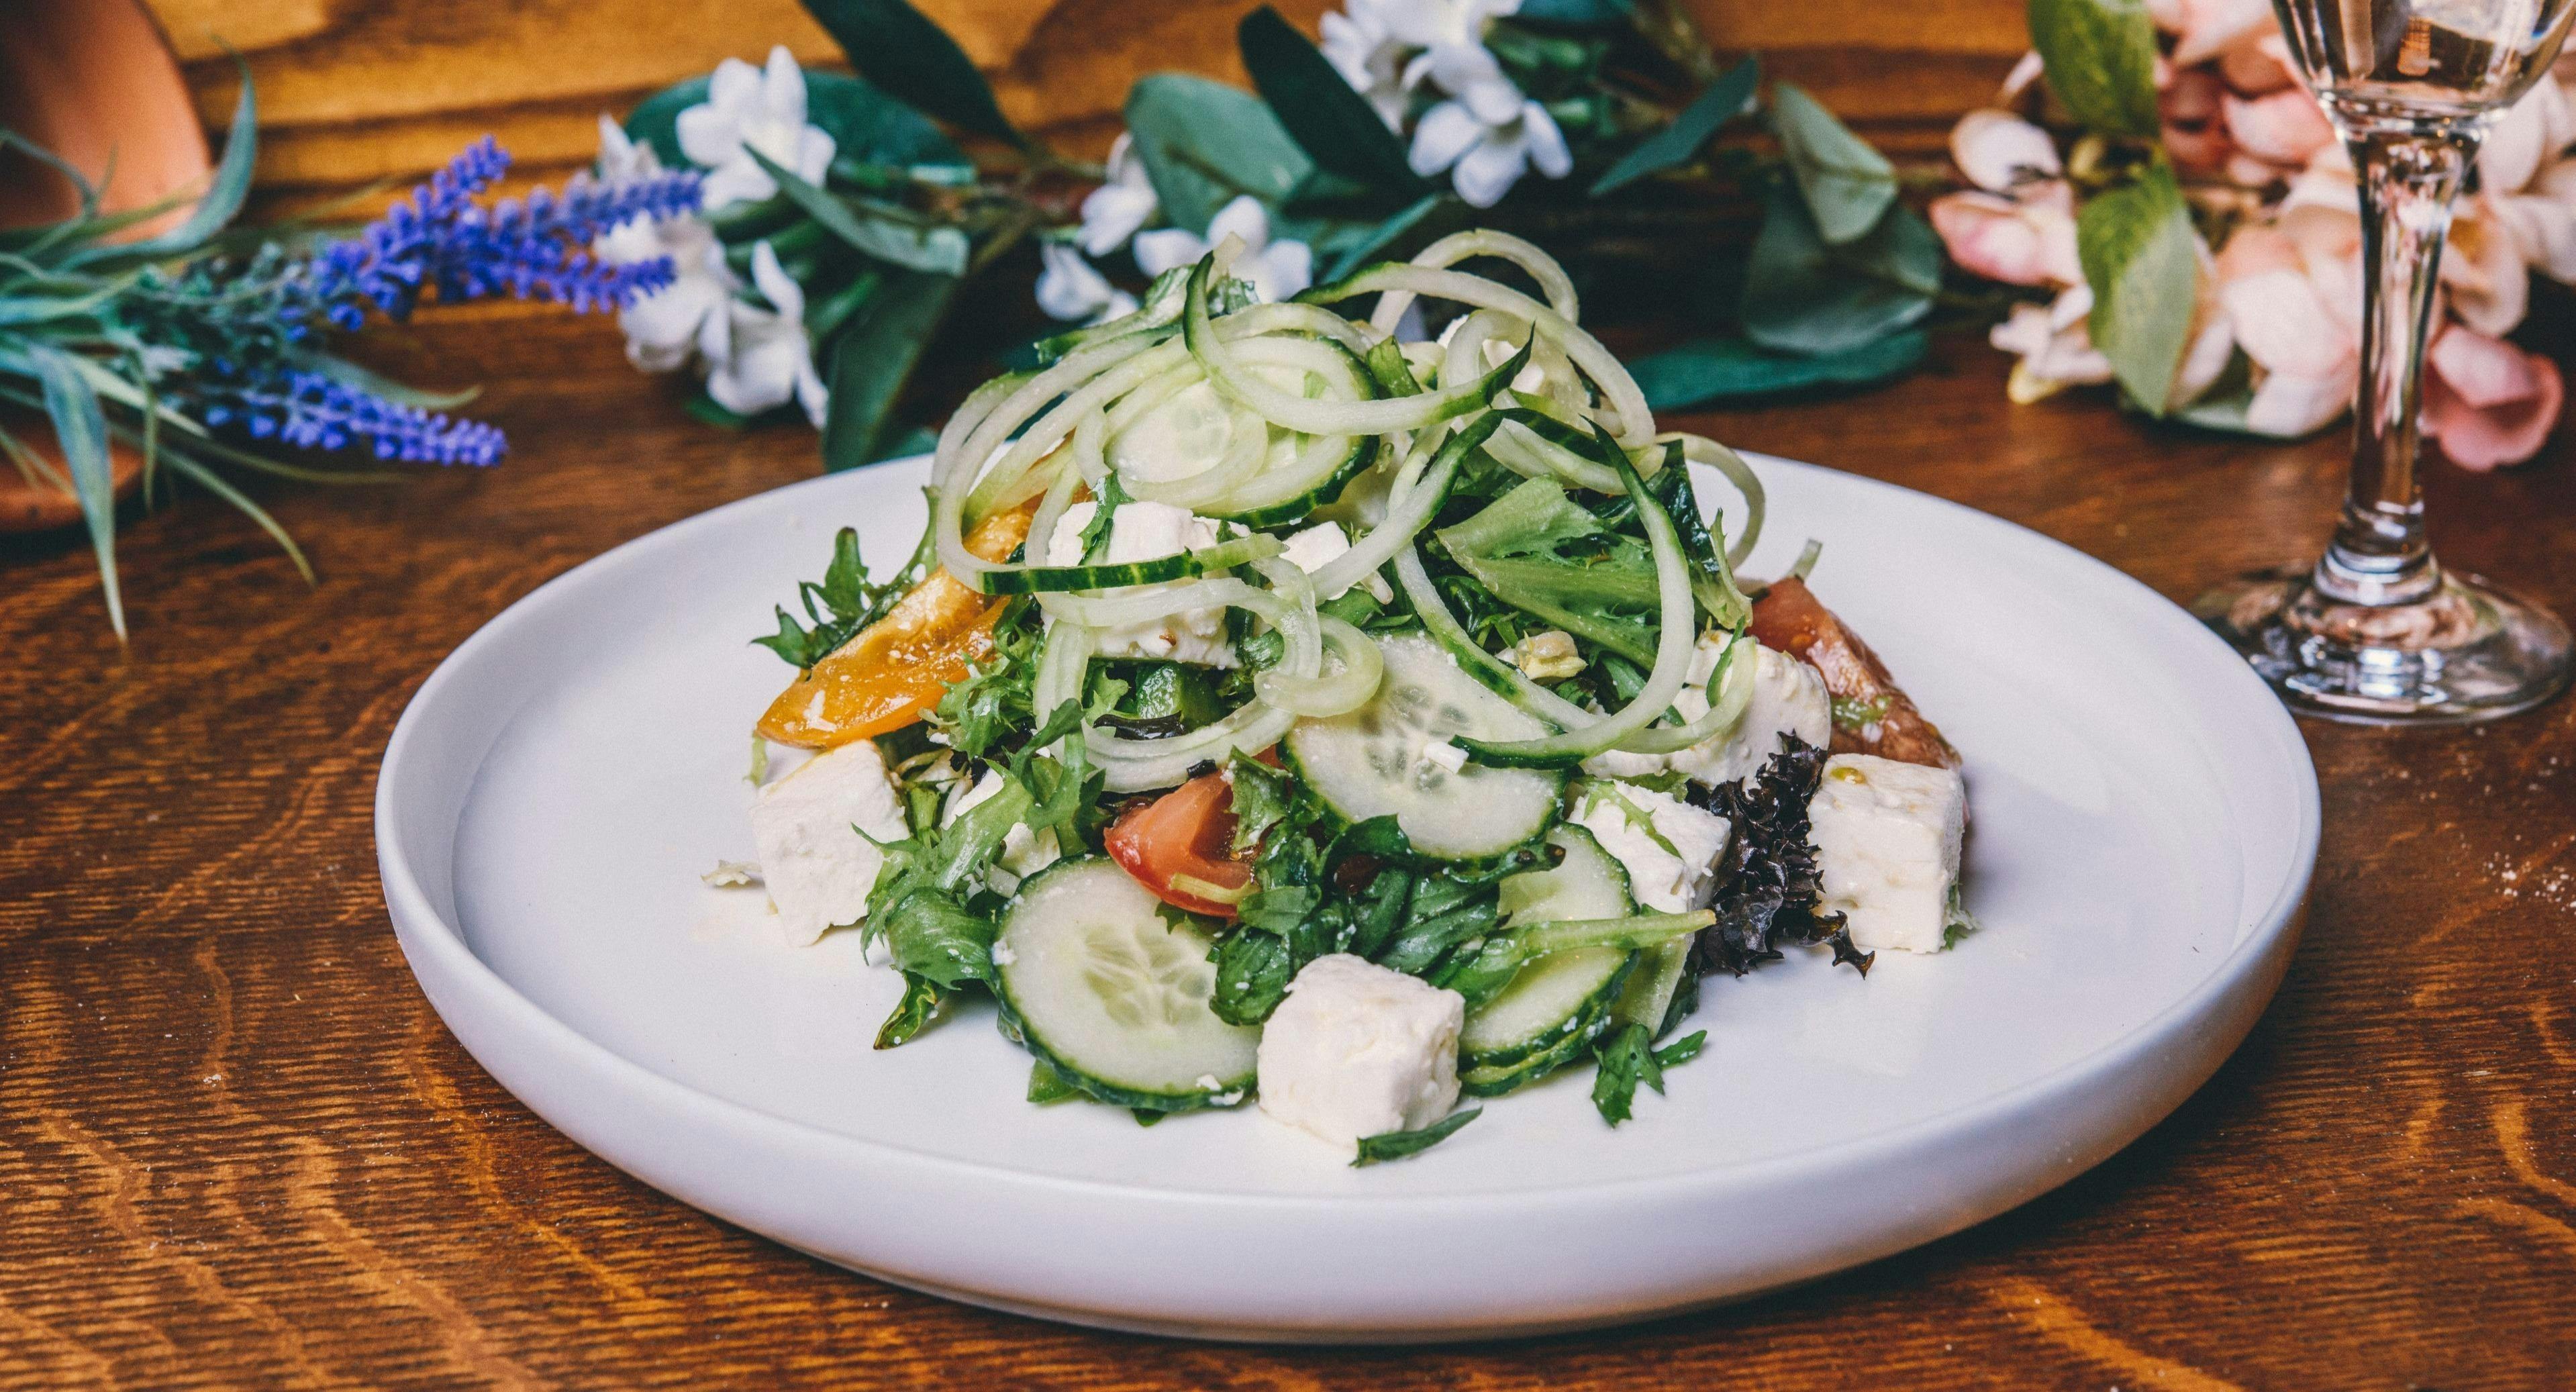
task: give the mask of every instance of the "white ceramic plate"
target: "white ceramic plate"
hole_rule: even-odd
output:
[[[1774,521],[1749,573],[1776,574],[1810,534],[1826,542],[1815,581],[1966,754],[1974,820],[1967,897],[1987,927],[1938,958],[1884,952],[1866,981],[1809,955],[1705,987],[1709,1048],[1614,1132],[1593,1112],[1585,1069],[1488,1105],[1481,1120],[1418,1159],[1359,1170],[1253,1110],[1192,1115],[1146,1130],[1115,1108],[1023,1103],[1028,1064],[977,1004],[894,1052],[869,1047],[898,983],[842,933],[811,949],[786,946],[757,891],[708,889],[699,878],[721,858],[749,858],[746,728],[789,673],[748,639],[850,523],[880,564],[908,554],[923,520],[920,461],[818,479],[727,506],[628,544],[545,585],[472,636],[423,685],[391,738],[377,791],[378,852],[392,920],[423,989],[460,1041],[505,1087],[584,1146],[667,1194],[805,1251],[911,1287],[1070,1321],[1200,1336],[1380,1341],[1529,1332],[1647,1317],[1808,1279],[1942,1236],[2031,1198],[2098,1162],[2168,1113],[2238,1044],[2277,985],[2293,948],[2319,835],[2315,775],[2294,724],[2239,659],[2180,610],[2113,570],[2029,531],[1927,496],[1813,467],[1763,459]]]

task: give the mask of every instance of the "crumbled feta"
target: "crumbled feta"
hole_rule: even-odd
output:
[[[1348,954],[1334,954],[1315,959],[1299,972],[1263,1030],[1258,1052],[1258,1105],[1267,1114],[1355,1156],[1359,1139],[1427,1126],[1445,1115],[1457,1099],[1456,1054],[1464,1013],[1463,996]]]
[[[1423,761],[1437,766],[1453,774],[1463,772],[1468,757],[1466,752],[1446,739],[1435,739],[1424,745],[1420,756]]]
[[[1101,656],[1175,661],[1222,667],[1236,666],[1237,656],[1225,639],[1225,607],[1211,606],[1101,631],[1098,651]],[[1121,504],[1113,516],[1103,563],[1112,564],[1153,560],[1218,544],[1217,523],[1166,503],[1141,501]],[[1048,541],[1047,562],[1053,565],[1082,564],[1081,534],[1097,513],[1096,503],[1074,503],[1059,520]],[[1150,594],[1155,589],[1140,587],[1127,593]]]
[[[1956,770],[1905,763],[1867,755],[1835,755],[1827,760],[1819,789],[1810,803],[1811,840],[1818,850],[1823,910],[1845,914],[1854,943],[1865,950],[1939,951],[1944,947],[1950,897],[1960,871],[1966,822],[1965,780]]]
[[[702,882],[715,888],[740,888],[762,883],[758,864],[720,859],[712,870],[701,874]]]
[[[1006,833],[1002,849],[987,879],[996,892],[1007,895],[1016,891],[1020,881],[1062,857],[1055,828],[1034,832],[1024,824],[1013,824]],[[1004,781],[1000,773],[989,769],[973,787],[954,796],[943,814],[942,825],[953,824],[963,813],[1000,792]]]
[[[1643,907],[1674,914],[1705,907],[1714,896],[1716,864],[1728,845],[1733,827],[1726,818],[1640,785],[1601,779],[1578,791],[1575,821],[1627,870],[1632,895]]]
[[[1612,750],[1585,761],[1585,771],[1603,777],[1639,777],[1671,767],[1695,781],[1715,788],[1751,776],[1782,748],[1782,735],[1793,734],[1810,745],[1824,746],[1831,738],[1831,704],[1820,674],[1807,663],[1757,644],[1752,655],[1755,683],[1745,714],[1730,731],[1666,756]],[[1673,703],[1676,715],[1685,723],[1708,713],[1706,686],[1727,644],[1723,634],[1703,634],[1694,649],[1684,688]]]
[[[1312,575],[1351,549],[1351,543],[1338,523],[1325,521],[1284,538],[1281,557]],[[1382,575],[1373,573],[1355,583],[1383,604],[1393,603],[1393,590]],[[1327,594],[1318,594],[1318,600],[1331,600],[1346,592],[1346,588]]]
[[[1588,666],[1580,656],[1572,636],[1562,630],[1547,630],[1526,636],[1502,655],[1503,659],[1535,681],[1555,681],[1579,674]]]
[[[868,837],[890,842],[909,833],[898,797],[874,742],[860,739],[821,754],[759,791],[751,816],[762,879],[790,937],[801,944],[814,941],[830,928],[861,920],[884,857]]]

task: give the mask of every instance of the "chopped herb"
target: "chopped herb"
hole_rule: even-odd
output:
[[[1661,1049],[1653,1048],[1647,1026],[1631,1023],[1605,1037],[1596,1047],[1597,1071],[1591,1097],[1604,1120],[1614,1127],[1632,1117],[1633,1100],[1640,1083],[1664,1093],[1663,1072],[1700,1054],[1706,1042],[1706,1031],[1697,1032]]]
[[[1361,1139],[1352,1166],[1357,1167],[1404,1158],[1420,1153],[1450,1136],[1481,1115],[1480,1107],[1454,1113],[1433,1125],[1416,1130],[1386,1133]]]
[[[1085,1095],[1080,1088],[1069,1081],[1045,1059],[1037,1059],[1033,1061],[1025,1098],[1030,1103],[1042,1105],[1078,1098]]]
[[[935,538],[928,532],[907,564],[881,584],[871,584],[860,556],[856,529],[844,527],[836,534],[833,555],[821,582],[800,581],[797,592],[811,629],[799,625],[784,606],[776,606],[777,634],[751,639],[800,669],[809,669],[881,617],[927,573]]]
[[[906,989],[897,1006],[882,1025],[874,1044],[876,1049],[888,1049],[900,1046],[916,1036],[934,1018],[948,994],[934,982],[908,973],[905,977]]]
[[[1954,881],[1949,891],[1946,903],[1943,945],[1945,949],[1954,945],[1963,936],[1981,930],[1982,924],[1963,904],[1963,885]]]

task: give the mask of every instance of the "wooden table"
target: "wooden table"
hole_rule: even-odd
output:
[[[2311,725],[2327,813],[2311,923],[2282,994],[2236,1058],[2174,1116],[2097,1171],[2018,1211],[1925,1249],[1742,1307],[1610,1333],[1454,1349],[1324,1351],[1212,1347],[1086,1332],[955,1306],[834,1270],[676,1204],[592,1158],[517,1105],[455,1045],[414,986],[387,925],[372,856],[372,775],[394,719],[434,663],[488,617],[548,577],[631,536],[812,471],[813,437],[800,428],[727,435],[684,417],[675,385],[628,371],[607,325],[509,306],[434,315],[392,365],[431,381],[481,378],[517,452],[493,473],[432,473],[394,489],[268,491],[325,572],[310,592],[252,527],[203,497],[133,525],[120,539],[135,643],[122,653],[107,635],[87,552],[68,536],[0,546],[0,1268],[0,1387],[388,1385],[1561,1386],[1597,1380],[1884,1388],[2546,1388],[2576,1384],[2576,702],[2477,730],[2404,734]],[[2218,575],[2309,553],[2338,490],[2338,439],[2279,445],[2190,436],[2118,418],[2097,399],[2008,407],[2000,355],[1962,340],[1919,377],[1877,394],[1696,418],[1693,429],[1929,489],[2062,537],[2181,600]],[[2444,554],[2576,613],[2576,477],[2562,448],[2523,473],[2433,473],[2433,526]]]

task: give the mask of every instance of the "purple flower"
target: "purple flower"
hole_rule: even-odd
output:
[[[446,464],[490,465],[506,453],[507,441],[496,427],[399,404],[309,371],[289,370],[267,378],[212,384],[203,389],[199,413],[207,426],[237,426],[256,440],[276,440],[308,449],[335,450],[363,442],[379,459]]]

